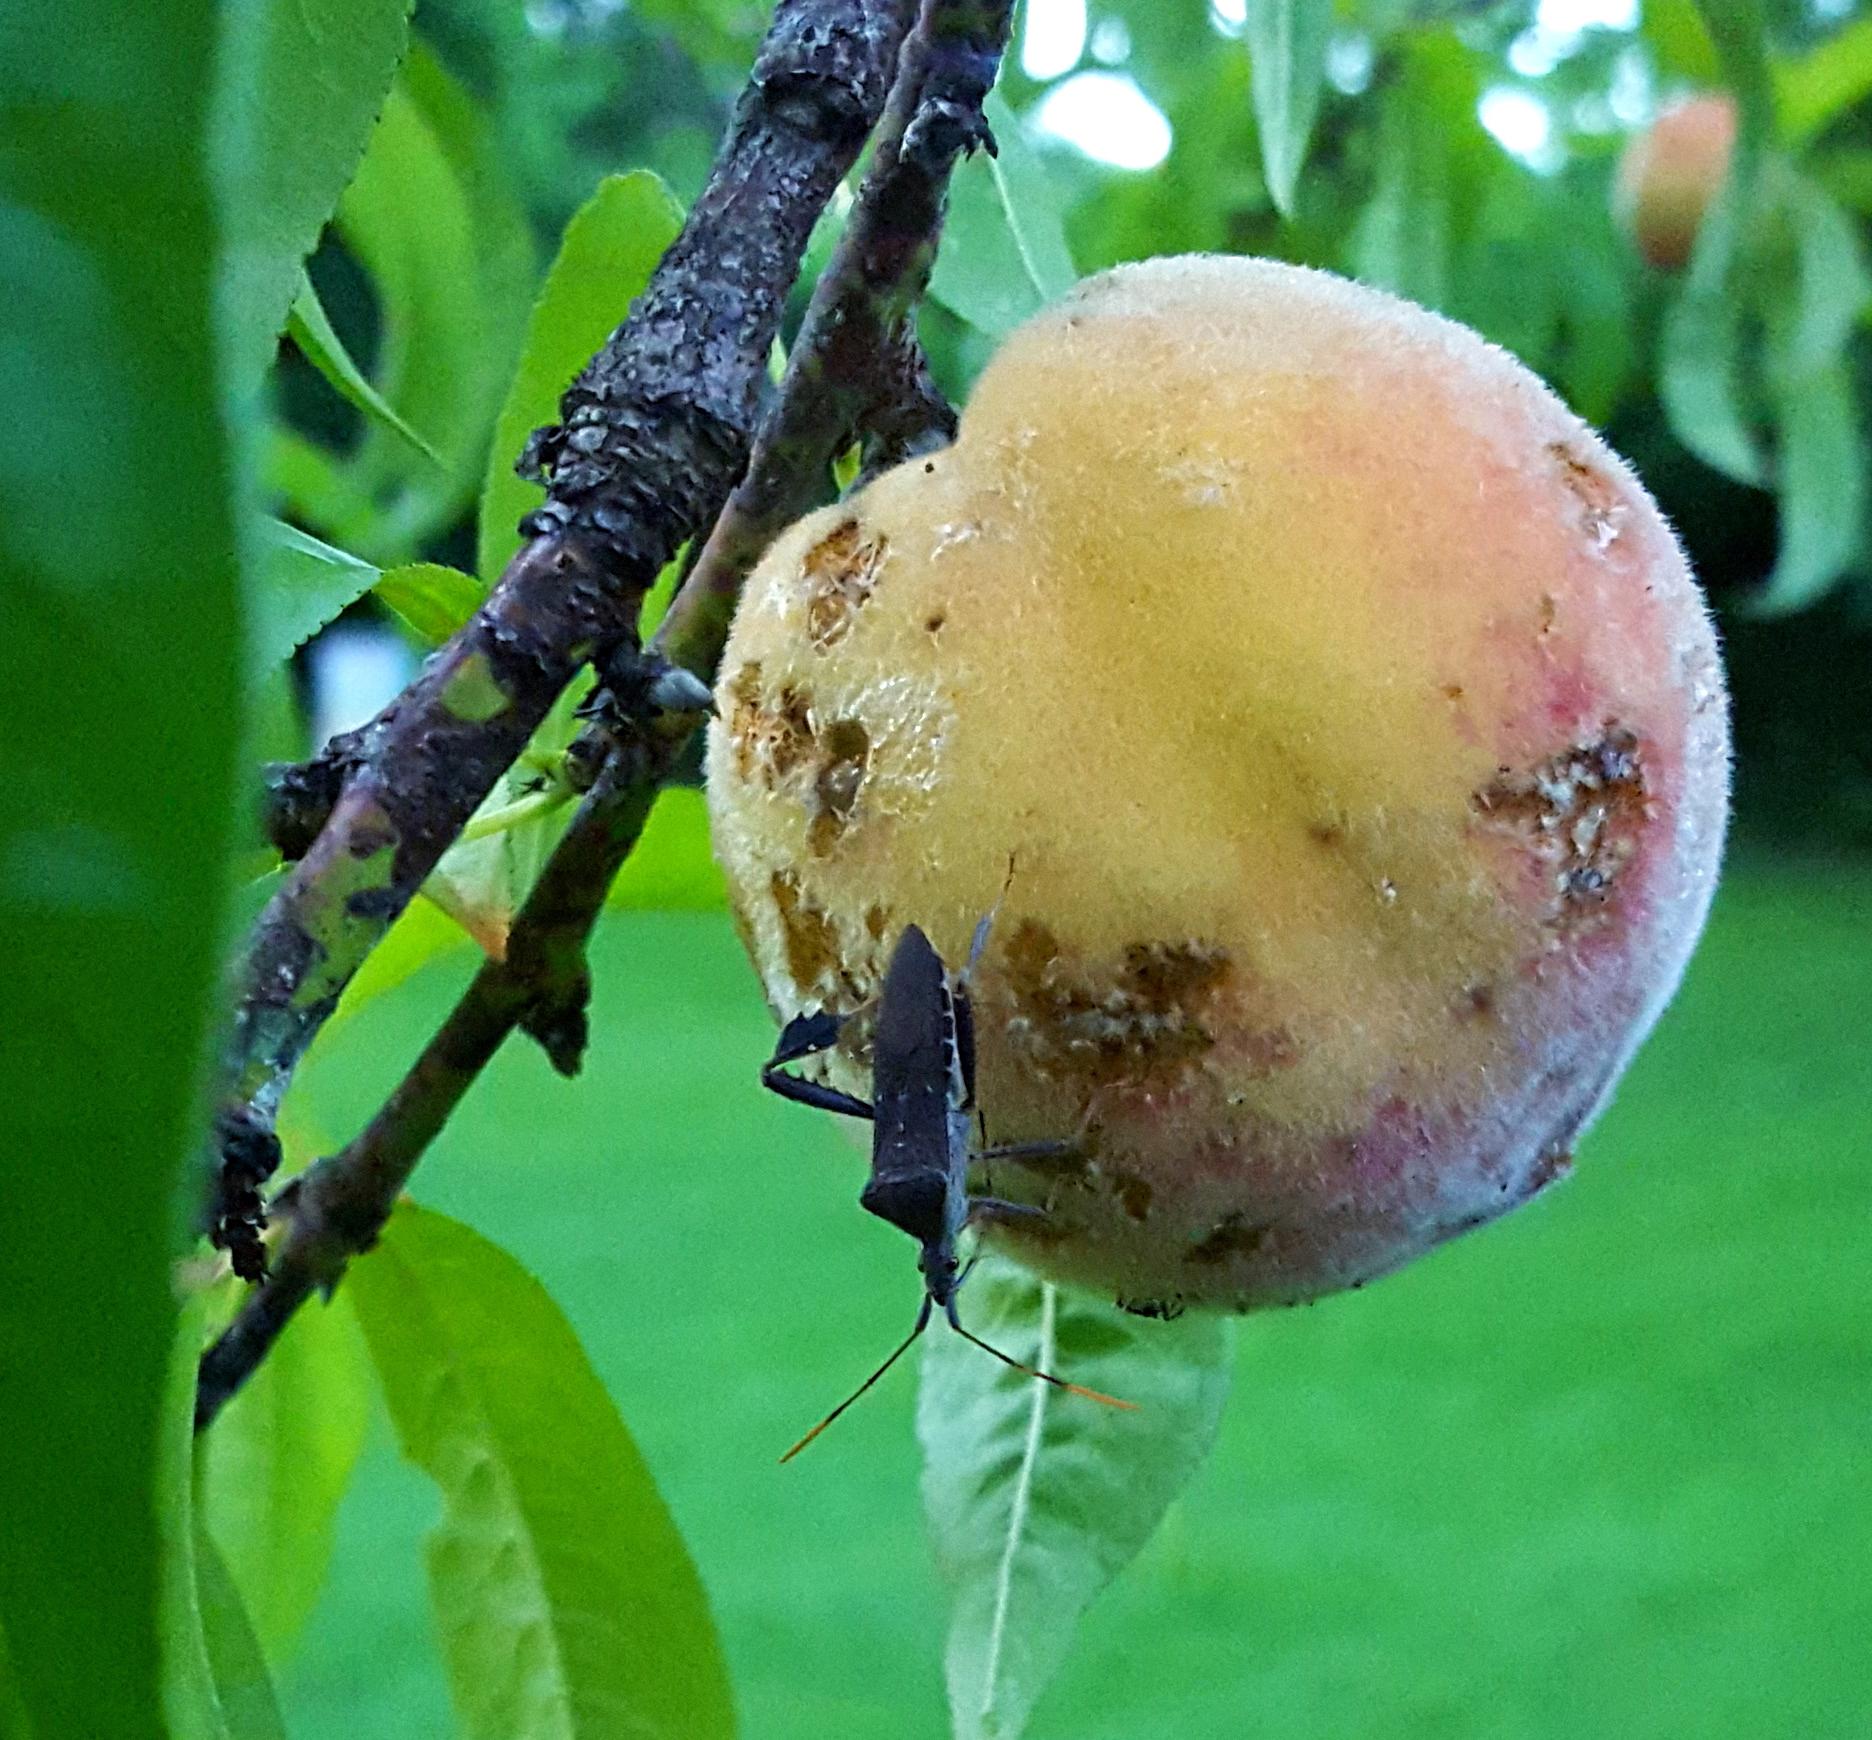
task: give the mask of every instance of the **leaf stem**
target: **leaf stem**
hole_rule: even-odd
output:
[[[470,821],[457,838],[456,844],[464,844],[491,837],[560,808],[575,795],[568,788],[560,786],[528,794],[494,810],[477,816]]]

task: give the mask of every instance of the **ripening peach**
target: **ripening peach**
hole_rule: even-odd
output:
[[[1668,526],[1629,470],[1525,368],[1463,327],[1337,277],[1272,262],[1196,256],[1102,273],[1012,335],[980,379],[953,448],[903,465],[783,535],[749,583],[723,664],[707,768],[715,836],[742,932],[775,1013],[866,1010],[897,936],[915,922],[958,967],[981,915],[996,915],[974,986],[982,1109],[990,1142],[1071,1139],[1067,1158],[994,1168],[993,1191],[1045,1209],[1043,1220],[990,1235],[1029,1263],[1148,1312],[1288,1303],[1365,1281],[1530,1199],[1568,1171],[1575,1142],[1675,987],[1711,899],[1727,804],[1725,695],[1706,609]],[[864,1019],[825,1065],[838,1087],[869,1091]]]
[[[1631,140],[1620,160],[1614,184],[1614,213],[1648,264],[1666,271],[1680,271],[1689,261],[1704,216],[1726,177],[1736,138],[1737,114],[1734,99],[1723,92],[1691,97],[1661,112],[1646,130]]]

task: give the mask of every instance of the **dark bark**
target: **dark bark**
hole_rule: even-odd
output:
[[[259,1364],[301,1303],[337,1284],[349,1259],[373,1245],[418,1160],[513,1028],[548,1014],[563,1025],[568,1007],[577,1006],[577,1050],[583,1046],[584,948],[611,881],[640,834],[678,734],[646,732],[635,755],[618,755],[600,776],[517,916],[505,960],[486,959],[463,997],[372,1121],[344,1150],[313,1165],[281,1195],[285,1232],[267,1276],[201,1362],[196,1403],[196,1429],[207,1426]]]
[[[814,502],[832,459],[862,431],[873,430],[880,452],[866,456],[873,464],[952,437],[954,416],[929,381],[914,334],[913,312],[933,266],[949,174],[961,153],[994,143],[981,110],[1006,42],[1013,0],[964,0],[927,5],[905,49],[899,88],[910,100],[893,100],[875,141],[875,156],[836,254],[816,288],[807,321],[818,342],[797,347],[775,413],[764,425],[748,467],[658,634],[659,648],[671,659],[709,676],[742,582],[774,537]]]

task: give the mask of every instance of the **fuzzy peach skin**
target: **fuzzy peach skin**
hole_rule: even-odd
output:
[[[1573,1146],[1679,981],[1716,881],[1729,781],[1725,691],[1704,603],[1669,528],[1629,470],[1523,366],[1460,326],[1338,277],[1260,260],[1192,256],[1103,273],[1011,336],[980,379],[952,449],[907,463],[784,535],[750,581],[725,658],[707,767],[715,840],[744,938],[778,1018],[820,1006],[859,1013],[826,1078],[868,1093],[867,1009],[896,936],[913,921],[959,966],[980,916],[996,913],[975,989],[982,1108],[991,1141],[1074,1138],[1071,1156],[994,1170],[994,1192],[1045,1208],[1044,1221],[991,1235],[1042,1272],[1104,1289],[1143,1313],[1290,1303],[1362,1283],[1530,1199],[1568,1171]]]
[[[1623,152],[1615,178],[1613,200],[1614,213],[1647,263],[1662,270],[1677,271],[1688,265],[1704,215],[1724,181],[1735,144],[1738,121],[1735,100],[1725,93],[1707,93],[1686,99],[1663,111]]]

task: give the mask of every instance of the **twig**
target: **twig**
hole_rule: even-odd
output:
[[[517,1025],[538,1037],[561,1073],[575,1072],[585,1043],[586,945],[612,883],[636,842],[661,782],[694,728],[697,715],[669,711],[668,660],[693,671],[714,671],[744,567],[737,573],[706,558],[691,571],[649,654],[622,662],[594,783],[512,926],[505,961],[489,960],[393,1095],[346,1149],[312,1167],[280,1201],[287,1227],[270,1274],[202,1362],[196,1426],[205,1427],[262,1359],[301,1302],[336,1283],[350,1257],[370,1248],[415,1166],[477,1075]],[[986,136],[979,112],[1005,42],[1011,0],[987,4],[925,0],[878,135],[877,152],[845,233],[813,297],[781,389],[756,441],[747,479],[722,517],[740,526],[710,540],[751,565],[767,538],[814,503],[834,458],[871,417],[894,432],[950,428],[946,406],[932,414],[919,359],[907,339],[907,320],[933,260],[946,178],[960,152]]]
[[[196,1429],[205,1428],[263,1359],[296,1310],[316,1291],[336,1285],[349,1258],[373,1245],[409,1175],[466,1091],[515,1026],[524,1023],[542,996],[558,1011],[582,1010],[586,993],[584,943],[604,903],[590,899],[591,888],[606,889],[640,833],[657,790],[657,777],[679,737],[647,733],[638,756],[618,754],[600,775],[515,919],[505,960],[485,959],[467,991],[375,1117],[344,1150],[313,1165],[281,1195],[285,1231],[266,1277],[201,1361],[196,1402]]]
[[[899,456],[921,441],[939,444],[954,435],[954,416],[929,382],[910,322],[934,261],[948,176],[961,153],[994,143],[981,110],[1005,45],[1012,0],[928,0],[906,49],[898,89],[914,94],[911,100],[891,103],[878,133],[875,163],[859,194],[839,249],[815,290],[806,323],[816,342],[797,346],[775,412],[763,426],[746,475],[736,488],[657,635],[658,647],[673,661],[710,676],[743,580],[774,537],[813,503],[831,460],[861,428],[872,430]]]
[[[547,484],[547,501],[521,524],[526,542],[483,607],[376,720],[285,788],[290,821],[277,831],[304,854],[256,924],[243,965],[215,1128],[229,1165],[211,1203],[212,1231],[249,1268],[259,1257],[243,1191],[278,1160],[272,1125],[290,1075],[364,958],[415,893],[584,662],[633,641],[637,607],[659,569],[681,542],[710,524],[748,455],[768,355],[811,228],[877,120],[911,14],[911,0],[781,0],[704,192],[630,315],[563,397],[560,424],[535,432],[525,458]]]

